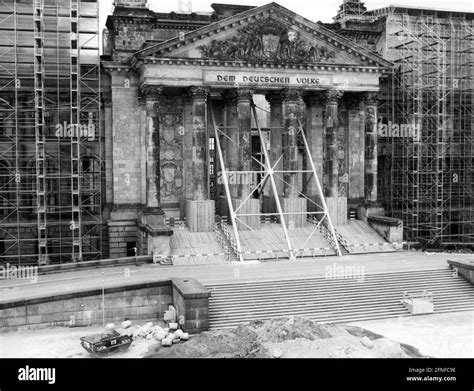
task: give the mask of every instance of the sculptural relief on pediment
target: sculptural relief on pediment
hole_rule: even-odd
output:
[[[300,32],[292,28],[271,19],[267,19],[263,21],[253,22],[239,29],[236,36],[222,40],[213,40],[207,45],[203,45],[199,46],[203,58],[208,59],[258,61],[273,61],[287,63],[309,63],[334,62],[336,57],[336,53],[325,45],[308,42],[302,39]]]

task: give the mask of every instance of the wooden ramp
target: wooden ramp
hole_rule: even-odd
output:
[[[347,251],[352,254],[361,253],[388,252],[393,252],[398,250],[392,244],[388,242],[378,233],[366,223],[360,220],[348,220],[346,224],[335,226],[336,231],[342,236]]]
[[[174,228],[174,233],[171,239],[171,254],[173,265],[190,265],[213,264],[218,264],[227,263],[224,251],[219,244],[216,233],[214,232],[192,232],[186,227],[179,228]]]
[[[289,252],[283,229],[279,223],[268,223],[262,224],[260,230],[239,230],[239,234],[244,260],[255,260],[276,259],[289,258]],[[321,234],[319,230],[315,230],[311,224],[306,227],[289,229],[288,232],[294,253],[297,258],[302,257],[306,257],[335,255],[336,252]],[[233,229],[229,225],[229,231],[232,237],[235,238]]]

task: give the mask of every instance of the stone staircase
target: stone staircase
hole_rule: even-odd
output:
[[[441,269],[415,270],[361,275],[357,278],[341,278],[336,274],[316,278],[293,279],[274,281],[246,282],[222,284],[210,284],[205,286],[212,292],[209,303],[209,320],[211,329],[229,328],[255,320],[262,320],[285,316],[302,316],[323,323],[349,322],[405,316],[411,316],[408,311],[401,303],[404,293],[415,294],[426,290],[432,293],[434,298],[434,313],[456,312],[466,310],[474,310],[474,287],[460,276],[455,276],[450,268]]]

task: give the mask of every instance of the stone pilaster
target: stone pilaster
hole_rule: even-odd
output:
[[[369,92],[364,95],[365,117],[365,145],[364,168],[365,194],[365,203],[375,203],[377,200],[377,100],[378,98],[376,93]]]
[[[138,99],[144,124],[143,135],[142,135],[145,154],[145,161],[142,168],[146,173],[146,184],[145,207],[141,213],[138,220],[138,226],[140,230],[146,233],[148,245],[147,250],[149,254],[158,254],[161,256],[169,256],[170,252],[170,237],[173,232],[165,225],[165,215],[161,207],[160,200],[160,189],[159,128],[158,117],[157,113],[159,104],[163,97],[163,86],[146,86],[141,87]]]
[[[144,86],[141,88],[142,102],[145,100],[146,110],[145,134],[146,168],[146,208],[160,208],[159,191],[159,141],[157,112],[156,107],[163,93],[163,86]]]
[[[106,195],[106,204],[113,204],[113,135],[113,130],[112,97],[110,92],[102,92],[101,95],[103,103],[104,120],[105,150],[105,157],[106,163],[105,167],[106,173],[106,187],[105,191]]]
[[[343,92],[338,90],[329,90],[324,93],[325,103],[324,130],[325,130],[326,158],[326,166],[325,173],[327,178],[326,183],[325,195],[328,197],[338,197],[338,158],[337,143],[338,115],[338,104],[343,95]]]

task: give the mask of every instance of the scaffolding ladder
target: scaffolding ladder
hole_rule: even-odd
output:
[[[80,139],[81,135],[80,112],[80,73],[79,58],[78,35],[78,27],[79,17],[78,0],[70,0],[70,21],[71,25],[70,52],[70,65],[71,69],[70,88],[70,99],[71,103],[70,122],[73,129],[71,133],[71,215],[70,229],[72,236],[72,262],[82,261],[82,236],[81,229],[82,225],[81,210],[81,180],[80,172],[81,168]]]
[[[45,75],[44,52],[44,22],[43,15],[44,9],[43,0],[34,0],[33,8],[34,16],[34,85],[35,107],[35,144],[36,176],[36,192],[38,241],[38,261],[40,265],[48,264],[47,214],[47,170],[45,144],[46,142],[46,136],[44,108],[44,81]]]

